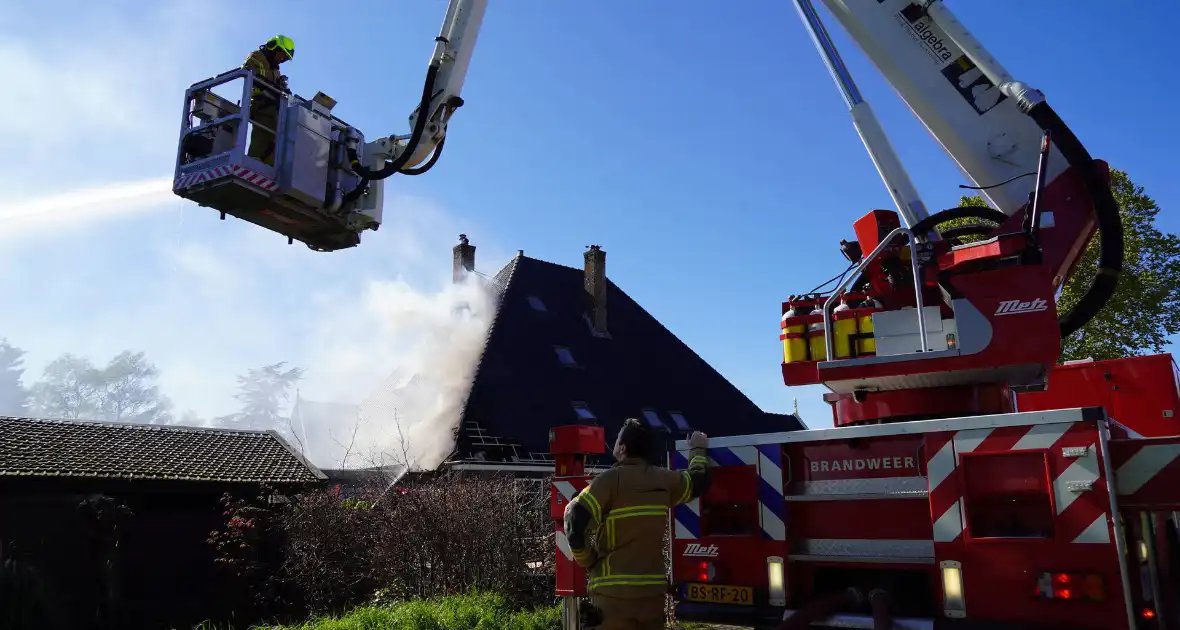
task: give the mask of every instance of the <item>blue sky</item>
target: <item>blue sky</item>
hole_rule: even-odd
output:
[[[892,204],[790,2],[492,0],[443,160],[427,177],[390,179],[384,226],[356,250],[322,255],[171,197],[167,186],[184,86],[238,64],[251,49],[278,31],[296,39],[298,58],[284,69],[301,95],[321,90],[340,101],[336,113],[373,137],[404,132],[446,4],[441,0],[335,3],[289,2],[240,10],[223,1],[197,13],[190,3],[46,0],[0,15],[0,71],[13,97],[0,105],[0,295],[17,307],[0,310],[0,335],[29,350],[33,372],[59,352],[72,349],[100,361],[127,347],[145,350],[162,368],[165,388],[183,407],[211,415],[232,407],[233,375],[249,366],[286,359],[310,367],[306,391],[324,398],[355,399],[400,360],[447,298],[450,247],[462,231],[479,247],[477,268],[492,273],[518,248],[535,257],[577,267],[586,244],[603,244],[611,278],[766,409],[788,411],[794,397],[811,426],[824,426],[826,412],[817,388],[787,390],[781,382],[777,324],[781,299],[820,283],[845,267],[836,245],[862,213]],[[1095,0],[960,0],[947,3],[1014,76],[1041,89],[1094,155],[1129,173],[1164,209],[1158,227],[1178,233],[1176,86],[1157,70],[1180,11],[1172,1],[1146,0],[1132,13]],[[929,207],[957,202],[962,175],[833,21],[828,26]],[[85,204],[64,194],[110,194],[111,202]],[[379,346],[357,322],[383,326]],[[390,310],[413,314],[411,323],[388,324]]]

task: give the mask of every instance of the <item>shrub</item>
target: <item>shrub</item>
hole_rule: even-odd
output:
[[[317,491],[290,498],[286,503],[277,503],[273,494],[249,500],[226,500],[224,526],[209,538],[234,587],[249,592],[237,605],[237,619],[299,619],[310,613],[339,613],[379,596],[383,603],[464,594],[472,591],[491,592],[515,609],[553,601],[553,527],[548,518],[548,482],[515,481],[507,477],[487,478],[443,476],[400,491],[384,492],[380,486],[362,490],[358,496],[342,497],[338,491]],[[397,608],[409,616],[423,609],[407,604]],[[387,607],[377,606],[363,614],[383,614]],[[372,627],[365,624],[341,627]]]

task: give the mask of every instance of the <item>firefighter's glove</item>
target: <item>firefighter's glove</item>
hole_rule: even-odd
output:
[[[690,448],[707,448],[708,443],[708,439],[705,433],[698,431],[694,431],[689,437],[689,444]]]

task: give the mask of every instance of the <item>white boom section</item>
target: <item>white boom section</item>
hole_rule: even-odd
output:
[[[1030,88],[1012,80],[1011,76],[966,30],[940,0],[821,0],[884,77],[975,186],[992,186],[1021,175],[1036,172],[1042,130],[1020,110],[1017,101]],[[995,208],[1010,216],[1028,201],[1028,195],[1036,186],[1036,177],[1022,177],[1004,185],[980,191]],[[1068,166],[1054,146],[1048,162],[1046,181],[1050,182]]]
[[[426,111],[428,123],[418,144],[411,155],[402,166],[403,170],[417,167],[425,161],[445,138],[447,123],[454,110],[450,105],[459,99],[487,6],[487,0],[450,0],[444,20],[431,57],[430,65],[439,64],[430,104]],[[365,146],[366,162],[379,168],[384,160],[396,158],[406,149],[411,134],[380,139]],[[417,107],[409,117],[410,129],[414,128],[418,116],[423,114]]]
[[[928,212],[903,165],[870,106],[863,98],[810,0],[795,0],[796,7],[816,47],[843,96],[860,137],[890,194],[906,227],[910,227],[928,216]]]

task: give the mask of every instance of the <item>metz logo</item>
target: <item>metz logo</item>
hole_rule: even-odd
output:
[[[1048,310],[1048,304],[1045,299],[1037,298],[1032,301],[1008,300],[1000,302],[998,307],[994,314],[998,316],[1001,315],[1010,315],[1023,314],[1035,312],[1040,312]]]
[[[716,545],[704,545],[694,543],[686,546],[683,556],[688,557],[718,557],[718,549]]]

